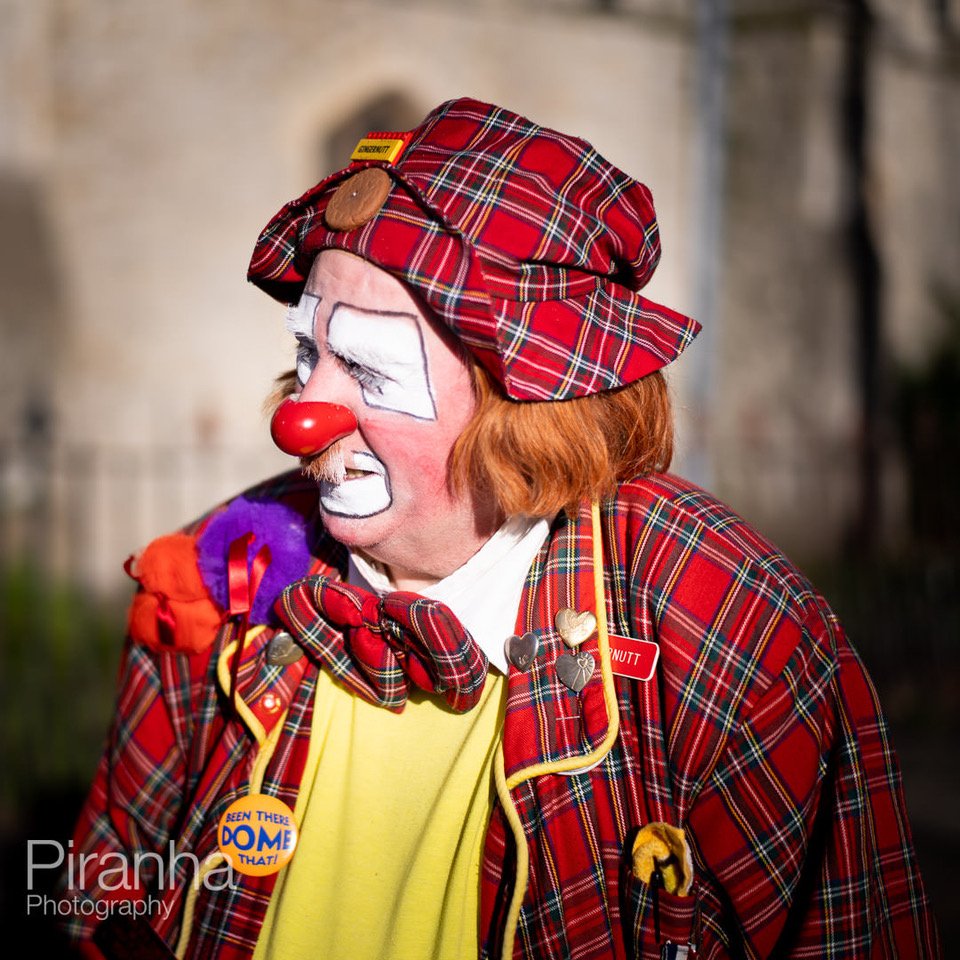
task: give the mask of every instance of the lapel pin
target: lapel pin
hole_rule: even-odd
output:
[[[571,653],[566,653],[559,656],[556,662],[556,669],[557,675],[563,684],[577,694],[581,691],[593,675],[595,667],[595,661],[590,653],[584,651],[575,654]]]
[[[555,625],[562,639],[569,647],[574,648],[578,647],[593,634],[596,629],[597,623],[595,615],[590,611],[577,612],[569,608],[563,608],[555,615]]]
[[[537,635],[531,631],[519,636],[514,635],[508,638],[505,644],[505,654],[510,663],[517,669],[521,671],[527,671],[539,653],[540,644]]]
[[[285,666],[294,663],[303,656],[303,651],[287,631],[278,631],[268,644],[266,658],[268,664]]]

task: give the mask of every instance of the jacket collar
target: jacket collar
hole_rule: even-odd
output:
[[[574,519],[561,512],[527,576],[517,618],[517,633],[535,633],[540,651],[527,672],[510,667],[503,737],[505,775],[511,787],[529,777],[554,772],[575,772],[598,761],[611,740],[611,723],[616,724],[616,711],[605,688],[604,674],[609,672],[609,651],[602,651],[597,632],[577,649],[592,656],[596,668],[579,695],[565,685],[557,674],[557,659],[572,652],[556,629],[556,614],[563,609],[597,611],[594,569],[594,531],[589,504]],[[257,628],[248,632],[240,654],[237,677],[236,708],[257,741],[262,744],[283,716],[309,664],[306,656],[286,666],[270,664],[267,651],[275,629]],[[229,691],[231,666],[237,642],[224,648],[218,666],[218,679],[225,694]],[[323,564],[311,572],[344,575],[345,569]]]

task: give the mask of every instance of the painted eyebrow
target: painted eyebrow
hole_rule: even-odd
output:
[[[304,339],[314,343],[313,320],[317,308],[322,301],[322,297],[314,294],[309,294],[305,292],[297,304],[288,306],[285,318],[285,324],[287,331],[299,339]],[[307,310],[302,309],[305,300],[313,301],[312,308],[308,306]],[[307,320],[305,314],[311,318]]]
[[[338,309],[343,307],[361,314],[370,316],[404,318],[412,320],[418,334],[419,344],[424,365],[426,366],[426,358],[423,343],[423,336],[416,313],[402,311],[389,311],[363,308],[345,301],[337,301],[333,306],[327,318],[328,345],[329,343],[329,326]],[[379,362],[396,363],[396,358],[381,355],[375,348],[365,347],[360,351],[347,348],[351,359],[362,353],[364,360],[374,365]]]
[[[364,401],[368,406],[397,412],[422,420],[436,420],[436,401],[432,385],[424,335],[424,325],[419,321],[420,314],[414,311],[395,311],[361,307],[345,302],[336,302],[330,312],[327,321],[327,350],[344,364],[361,368],[384,382],[383,387],[370,391],[360,376],[354,377],[360,382]],[[387,321],[372,328],[381,330],[381,340],[372,342],[370,337],[351,342],[351,335],[365,318]],[[403,352],[398,354],[396,350],[397,343],[386,333],[393,328],[407,340]],[[385,388],[387,380],[397,385],[400,394]],[[354,314],[355,325],[350,323],[347,313]],[[336,336],[333,330],[335,322],[338,328]]]
[[[339,307],[345,307],[360,313],[368,315],[387,317],[404,317],[412,319],[417,323],[417,314],[406,311],[390,311],[360,307],[361,306],[344,301],[336,301],[330,311],[330,317]],[[329,325],[329,316],[328,318],[328,327]]]

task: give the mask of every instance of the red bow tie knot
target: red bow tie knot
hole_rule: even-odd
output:
[[[283,622],[302,646],[320,660],[345,685],[372,703],[400,712],[413,686],[433,694],[440,694],[452,710],[465,713],[478,703],[487,674],[488,660],[456,615],[443,604],[410,592],[393,592],[380,597],[367,590],[322,576],[311,576],[286,588],[275,608]]]

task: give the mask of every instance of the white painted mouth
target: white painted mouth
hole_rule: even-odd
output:
[[[346,468],[344,480],[338,484],[324,479],[320,483],[320,501],[324,510],[333,515],[362,518],[380,513],[389,507],[392,501],[386,468],[376,456],[367,452],[358,451],[351,454],[352,465]]]

